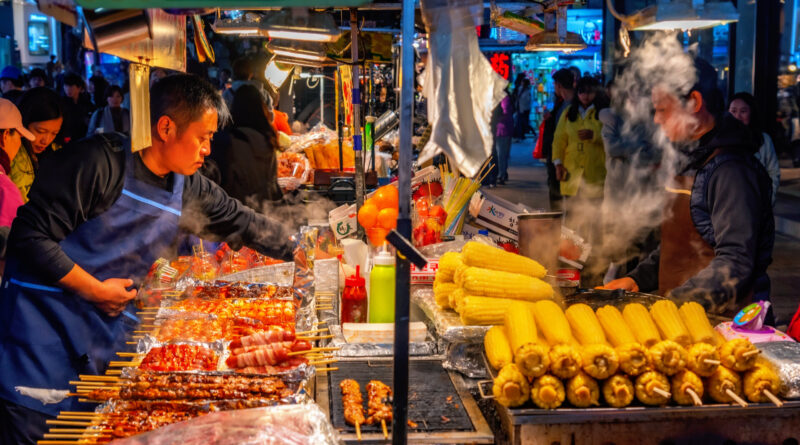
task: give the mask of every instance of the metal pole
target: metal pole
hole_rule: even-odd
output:
[[[355,176],[356,198],[356,210],[360,209],[364,201],[365,190],[364,165],[362,147],[361,115],[360,110],[361,97],[360,82],[360,71],[358,63],[359,54],[358,43],[358,17],[356,8],[350,8],[351,44],[352,76],[352,91],[353,119],[352,128],[353,146],[355,157]]]
[[[320,90],[320,123],[325,126],[324,119],[324,79],[325,79],[324,75],[320,75],[319,79],[320,85],[319,84]]]
[[[398,179],[399,201],[399,213],[397,231],[407,239],[411,239],[411,221],[410,217],[412,148],[413,68],[413,56],[412,41],[414,33],[414,24],[415,4],[414,0],[403,0],[401,16],[402,42],[400,77],[401,83],[400,90],[399,160]],[[410,264],[407,258],[397,255],[396,260],[395,324],[393,383],[394,388],[393,411],[394,409],[392,432],[394,445],[403,445],[407,443],[408,390],[409,366],[409,347]]]

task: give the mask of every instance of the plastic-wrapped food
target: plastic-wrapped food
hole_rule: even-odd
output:
[[[316,404],[267,407],[233,411],[227,411],[212,413],[177,424],[171,425],[143,434],[116,441],[117,445],[163,445],[179,443],[183,445],[203,444],[208,445],[321,445],[341,443],[328,418]]]
[[[137,346],[137,352],[144,355],[138,368],[142,370],[167,372],[174,371],[212,371],[224,369],[224,359],[227,354],[223,342],[214,342],[178,341],[165,343],[159,342],[149,336],[141,340]]]
[[[763,357],[771,363],[781,382],[779,396],[788,399],[800,399],[800,343],[792,342],[779,341],[775,342],[760,343],[758,346],[762,353]]]

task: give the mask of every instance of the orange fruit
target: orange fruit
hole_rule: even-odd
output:
[[[357,217],[359,224],[366,229],[374,227],[378,221],[379,210],[375,205],[370,203],[364,205],[359,209]]]
[[[378,189],[372,198],[375,202],[376,206],[381,210],[389,208],[398,209],[399,193],[397,188],[391,185],[387,185]]]
[[[385,229],[389,230],[393,229],[397,226],[398,210],[395,208],[386,208],[379,211],[377,216],[378,226]]]
[[[386,229],[378,227],[366,229],[367,236],[371,244],[375,247],[381,246],[386,242],[385,238],[389,231]]]

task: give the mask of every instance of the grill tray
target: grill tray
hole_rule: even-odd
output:
[[[408,419],[417,424],[417,428],[408,427],[409,432],[470,431],[475,429],[447,372],[443,367],[441,360],[412,360],[409,364],[409,396]],[[340,361],[337,365],[338,371],[330,373],[330,410],[333,426],[338,429],[347,433],[355,433],[355,428],[345,422],[344,418],[341,391],[339,385],[342,380],[352,378],[359,383],[364,400],[365,418],[368,410],[368,400],[366,385],[370,380],[379,380],[393,388],[392,381],[392,362],[371,361]],[[361,425],[362,433],[381,432],[381,425]],[[450,420],[445,421],[442,416]],[[452,396],[451,401],[446,400]]]

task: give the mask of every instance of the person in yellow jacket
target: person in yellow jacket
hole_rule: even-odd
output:
[[[581,198],[594,199],[603,197],[603,187],[606,173],[605,164],[605,153],[601,134],[602,124],[597,117],[598,111],[594,105],[597,83],[593,78],[585,77],[578,81],[577,94],[572,104],[563,113],[559,120],[554,134],[553,151],[553,161],[556,166],[556,175],[560,183],[561,194],[566,197],[575,197],[580,195]]]
[[[574,230],[591,244],[600,247],[600,225],[597,220],[602,203],[606,172],[605,163],[605,152],[601,134],[602,124],[598,119],[598,112],[596,100],[598,82],[591,77],[584,77],[578,81],[576,88],[577,93],[571,105],[567,107],[558,121],[554,136],[553,147],[553,162],[556,168],[556,177],[560,182],[560,191],[564,197],[565,225]],[[591,287],[602,283],[602,264],[596,258],[590,258],[584,269],[581,279],[583,287]]]

